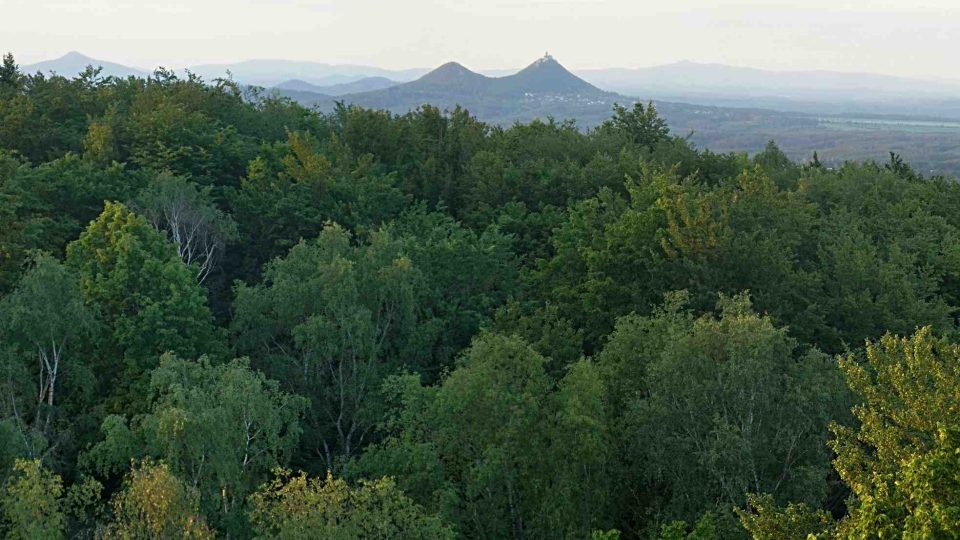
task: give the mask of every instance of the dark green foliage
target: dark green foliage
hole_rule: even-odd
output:
[[[674,135],[652,105],[615,106],[608,120],[592,131],[549,118],[503,127],[487,125],[463,109],[425,105],[405,114],[343,106],[326,115],[256,89],[159,70],[147,79],[104,77],[92,67],[73,79],[21,73],[9,54],[0,67],[0,529],[12,538],[306,538],[671,539],[947,537],[958,529],[956,346],[960,285],[960,183],[944,177],[927,178],[894,153],[888,163],[796,163],[763,133],[750,133],[757,155],[713,153]],[[433,82],[473,76],[450,65]]]
[[[174,246],[144,220],[119,203],[107,203],[103,213],[67,248],[67,264],[78,273],[84,301],[97,313],[97,318],[108,331],[97,344],[97,362],[91,366],[98,375],[98,390],[115,398],[111,406],[116,411],[142,410],[149,371],[158,365],[160,354],[168,351],[188,357],[205,354],[222,355],[222,331],[215,327],[206,303],[206,292],[196,283],[195,270],[182,262]]]
[[[666,122],[658,115],[652,101],[645,108],[642,103],[636,102],[631,110],[615,103],[613,118],[605,123],[604,128],[620,132],[629,138],[633,143],[643,147],[652,147],[669,136],[669,129]]]
[[[396,185],[396,175],[380,173],[369,154],[356,158],[349,148],[331,142],[333,157],[329,158],[318,149],[316,140],[310,135],[291,132],[285,144],[278,143],[262,149],[261,155],[249,163],[246,174],[239,182],[239,188],[226,189],[226,197],[240,230],[240,236],[249,242],[247,249],[231,255],[225,264],[238,267],[232,270],[233,277],[248,279],[257,277],[263,264],[287,251],[301,239],[315,237],[328,222],[333,221],[350,228],[375,227],[400,213],[406,200]]]
[[[0,68],[0,90],[5,96],[15,93],[20,89],[21,75],[12,53],[7,53],[3,55],[2,64]]]
[[[544,370],[546,360],[518,338],[483,333],[458,361],[458,367],[436,387],[422,387],[413,375],[394,379],[386,386],[398,405],[386,424],[388,439],[363,455],[358,465],[361,473],[396,475],[400,486],[418,502],[435,509],[467,537],[521,538],[525,536],[579,538],[608,523],[606,489],[610,481],[609,433],[605,427],[602,385],[593,365],[586,361],[573,365],[561,381],[553,381]]]
[[[84,417],[93,400],[88,387],[93,379],[88,360],[88,345],[98,339],[100,328],[96,325],[93,312],[84,302],[77,276],[50,255],[37,253],[14,291],[0,300],[0,339],[4,344],[0,356],[0,369],[3,375],[5,430],[8,434],[6,446],[10,454],[0,458],[7,461],[18,455],[44,459],[48,463],[70,462],[75,456],[77,442],[74,437],[82,436],[84,425],[77,420]]]
[[[120,165],[101,167],[83,160],[72,154],[35,167],[0,150],[0,258],[0,291],[8,291],[17,278],[31,250],[43,250],[62,256],[67,244],[78,236],[83,228],[102,211],[104,200],[118,200],[130,197],[143,181],[139,174],[133,174]]]
[[[510,236],[504,234],[494,225],[479,232],[469,229],[442,212],[427,212],[422,205],[406,212],[389,226],[389,233],[399,239],[404,253],[421,273],[424,285],[418,299],[421,314],[420,321],[423,347],[430,347],[431,356],[420,361],[420,371],[435,379],[442,367],[448,366],[454,355],[467,346],[482,325],[488,322],[496,309],[519,290],[518,267]]]
[[[597,361],[615,403],[623,403],[613,421],[621,433],[625,498],[643,500],[652,489],[662,490],[665,495],[652,502],[650,511],[668,518],[693,521],[705,511],[719,511],[723,516],[733,507],[744,506],[748,493],[773,493],[780,501],[802,501],[820,505],[826,494],[830,455],[826,447],[827,427],[832,419],[840,419],[847,404],[836,365],[819,351],[798,352],[797,344],[767,318],[755,315],[746,297],[721,298],[719,319],[708,315],[696,318],[682,308],[683,295],[675,295],[654,317],[623,317]]]
[[[263,284],[253,287],[238,285],[233,328],[239,348],[261,359],[260,367],[282,382],[284,387],[311,399],[304,440],[305,460],[321,460],[325,469],[339,468],[342,461],[356,454],[376,422],[379,400],[377,389],[383,377],[398,370],[405,362],[416,367],[422,334],[419,328],[416,301],[424,282],[421,274],[401,250],[401,245],[384,231],[374,235],[368,245],[353,247],[349,233],[331,224],[315,240],[298,243],[285,258],[275,260],[266,267]]]
[[[243,530],[243,503],[247,495],[268,479],[272,469],[286,465],[300,439],[300,420],[307,399],[280,391],[278,383],[251,369],[245,359],[213,366],[206,358],[190,362],[166,354],[150,377],[150,412],[129,419],[119,416],[108,416],[101,427],[104,440],[92,448],[84,458],[91,468],[104,475],[125,471],[132,460],[146,457],[162,459],[172,472],[189,483],[199,497],[200,506],[215,523],[234,533]]]

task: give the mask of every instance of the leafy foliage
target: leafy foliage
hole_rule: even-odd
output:
[[[548,118],[502,127],[484,124],[459,106],[447,111],[427,104],[403,115],[342,105],[327,115],[258,89],[161,70],[146,78],[111,78],[90,67],[75,78],[21,73],[11,54],[0,68],[0,531],[11,538],[311,538],[592,538],[596,539],[883,538],[951,537],[958,528],[957,310],[960,306],[960,182],[925,175],[894,153],[888,163],[795,163],[773,141],[755,155],[710,152],[674,135],[651,103],[620,106],[595,130]]]
[[[194,490],[204,511],[220,525],[231,530],[242,530],[242,506],[246,496],[267,479],[272,469],[286,464],[298,442],[301,431],[299,420],[306,403],[306,399],[279,391],[277,383],[250,369],[246,360],[236,360],[226,364],[212,365],[209,360],[187,361],[166,354],[151,375],[152,411],[128,420],[118,416],[107,417],[102,427],[104,440],[96,445],[86,457],[96,470],[107,473],[124,470],[132,460],[147,457],[161,459],[170,473],[184,479]]]
[[[400,245],[386,233],[375,234],[368,245],[352,247],[350,235],[339,226],[330,225],[312,242],[302,242],[293,248],[286,258],[276,260],[266,267],[263,285],[253,287],[239,285],[235,305],[234,330],[241,348],[269,361],[264,367],[288,388],[310,398],[311,407],[306,420],[305,446],[314,458],[321,457],[327,469],[338,467],[341,459],[349,459],[369,434],[378,405],[377,385],[384,376],[399,368],[401,358],[412,360],[410,347],[417,341],[417,315],[415,303],[421,275],[400,250]]]
[[[123,489],[112,499],[113,519],[106,527],[103,536],[108,539],[133,540],[161,538],[208,539],[215,536],[199,513],[196,494],[173,474],[164,463],[141,462],[125,478]]]
[[[99,319],[113,334],[100,341],[98,354],[101,359],[120,363],[120,371],[109,365],[95,365],[96,371],[101,374],[100,385],[134,410],[141,409],[148,371],[158,364],[159,354],[170,351],[185,356],[198,356],[205,353],[220,355],[220,333],[216,328],[206,304],[206,293],[197,284],[191,269],[184,265],[172,245],[138,216],[119,203],[107,203],[103,212],[67,249],[67,264],[80,275],[80,288],[85,300],[98,314]],[[127,391],[127,396],[118,395],[118,387]]]
[[[524,535],[578,537],[588,534],[604,516],[609,456],[600,381],[589,362],[574,365],[557,387],[544,370],[545,359],[518,338],[488,334],[480,336],[458,361],[458,367],[436,387],[422,387],[411,375],[391,380],[388,386],[400,405],[389,423],[389,439],[363,456],[358,466],[365,473],[396,475],[399,485],[419,502],[437,510],[467,536],[520,537]],[[554,468],[559,459],[568,464],[562,471]]]
[[[351,487],[343,479],[336,479],[328,472],[326,479],[308,478],[302,473],[296,477],[281,469],[276,478],[250,497],[251,519],[259,538],[275,538],[289,540],[320,538],[343,540],[357,540],[369,538],[438,540],[455,538],[453,531],[436,517],[430,515],[403,494],[391,479],[385,478],[375,481],[362,481],[358,487]]]
[[[957,360],[960,356],[960,347],[933,338],[929,328],[923,328],[910,338],[898,338],[888,335],[878,343],[867,344],[866,366],[849,357],[841,362],[850,387],[863,401],[852,410],[859,421],[859,427],[833,426],[836,438],[831,445],[836,453],[835,466],[840,476],[850,487],[853,497],[850,513],[838,526],[838,535],[843,538],[878,536],[897,538],[924,537],[947,537],[955,533],[959,525],[960,493],[957,481],[958,418],[955,403],[960,377]]]

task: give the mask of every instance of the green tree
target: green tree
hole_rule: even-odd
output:
[[[947,538],[955,536],[960,526],[960,482],[957,475],[960,465],[958,460],[960,415],[955,404],[960,387],[960,346],[933,337],[930,328],[922,328],[913,337],[899,338],[889,334],[876,343],[868,343],[864,364],[849,356],[840,362],[850,388],[860,400],[853,412],[859,422],[859,427],[834,426],[831,447],[836,454],[834,467],[852,492],[848,515],[838,525],[838,538]]]
[[[481,326],[489,322],[495,310],[504,303],[509,296],[519,291],[519,278],[516,258],[512,249],[512,238],[493,226],[476,233],[442,212],[429,212],[420,204],[386,226],[386,230],[402,244],[404,253],[423,276],[423,291],[417,298],[418,310],[422,315],[419,322],[424,341],[430,339],[433,343],[424,343],[431,351],[416,368],[431,380],[437,379],[441,369],[449,366],[453,357],[468,345]],[[434,332],[435,336],[431,339],[428,332]]]
[[[9,342],[19,344],[24,352],[39,359],[38,372],[33,374],[39,383],[33,393],[38,403],[13,408],[14,412],[34,410],[34,418],[16,418],[18,424],[28,424],[41,433],[48,434],[57,409],[57,385],[60,374],[78,370],[82,364],[77,354],[71,354],[75,341],[94,328],[93,314],[84,303],[76,276],[50,255],[37,253],[32,262],[32,266],[23,277],[14,292],[0,300],[0,335]],[[17,399],[12,393],[10,399]]]
[[[2,65],[0,68],[0,95],[12,93],[19,89],[21,76],[18,67],[12,54],[8,52],[3,56]]]
[[[713,513],[707,512],[694,524],[692,528],[684,521],[676,521],[663,525],[660,531],[659,540],[719,540],[724,537],[719,532],[716,522],[716,518]]]
[[[0,489],[0,534],[9,539],[54,539],[81,536],[91,532],[94,528],[91,518],[99,502],[102,485],[91,478],[77,478],[73,485],[65,489],[61,477],[45,468],[38,459],[30,460],[17,460],[12,468],[13,474]]]
[[[558,391],[544,369],[545,359],[518,338],[483,333],[458,361],[458,366],[436,387],[422,387],[414,375],[393,379],[386,386],[399,406],[387,420],[388,440],[367,451],[358,462],[363,474],[394,475],[405,492],[429,509],[435,509],[465,536],[506,538],[539,537],[582,538],[607,524],[610,449],[599,377],[589,363],[576,364],[559,384]]]
[[[75,239],[89,222],[102,212],[104,200],[128,197],[131,185],[139,181],[138,175],[124,170],[122,166],[99,167],[72,155],[32,167],[21,158],[4,155],[0,152],[0,266],[0,291],[8,292],[16,282],[30,257],[30,252],[36,250],[49,252],[58,257],[62,256],[67,243]]]
[[[706,511],[716,511],[725,519],[731,507],[744,505],[748,493],[772,493],[778,500],[804,501],[819,505],[826,495],[829,460],[826,444],[829,422],[841,416],[845,403],[839,373],[829,358],[815,350],[804,351],[767,317],[755,315],[746,296],[721,299],[719,319],[709,315],[696,318],[678,308],[675,300],[654,318],[624,317],[597,362],[605,374],[615,402],[623,400],[627,411],[621,421],[627,497],[632,495],[666,517],[692,521]],[[651,500],[643,495],[656,487],[665,497]]]
[[[539,307],[525,309],[518,301],[511,299],[497,313],[491,328],[500,333],[508,334],[513,333],[523,338],[533,348],[549,360],[547,371],[555,377],[561,377],[564,368],[581,358],[583,354],[583,331],[577,328],[567,319],[561,316],[558,307],[554,304],[549,304]]]
[[[337,540],[358,540],[372,538],[388,540],[419,539],[455,539],[454,531],[437,517],[429,514],[405,495],[389,477],[373,481],[361,481],[357,487],[351,487],[343,479],[336,479],[328,472],[326,479],[308,478],[303,473],[292,477],[288,471],[277,471],[277,477],[250,497],[250,519],[259,538],[274,538],[286,540],[306,540],[314,538]]]
[[[828,512],[800,503],[790,503],[784,508],[777,507],[771,495],[751,495],[748,499],[748,511],[737,509],[737,513],[743,526],[754,540],[807,540],[812,535],[819,540],[827,540],[832,537],[831,530],[834,523],[832,517]]]
[[[629,136],[633,143],[640,146],[651,147],[664,140],[669,136],[669,128],[666,121],[659,116],[652,102],[648,103],[646,107],[640,102],[635,102],[632,109],[628,109],[618,104],[614,105],[614,117],[606,122],[605,127],[622,132]]]
[[[352,247],[350,235],[339,226],[329,225],[314,241],[298,243],[285,258],[276,260],[266,267],[263,285],[253,287],[238,285],[232,326],[239,348],[257,359],[262,367],[289,389],[312,400],[307,416],[304,446],[310,458],[323,458],[326,469],[339,469],[345,459],[357,454],[377,420],[378,400],[377,389],[383,377],[396,371],[405,362],[414,362],[418,348],[415,302],[421,277],[396,242],[384,232],[373,235],[369,244]]]
[[[286,142],[265,147],[257,158],[251,161],[238,187],[225,190],[225,195],[242,236],[248,243],[248,248],[238,255],[239,276],[249,280],[258,278],[263,263],[285,253],[302,239],[315,237],[330,220],[350,229],[373,228],[400,213],[407,199],[395,185],[397,181],[395,174],[382,174],[372,156],[356,153],[336,140],[330,141],[328,152],[322,152],[316,139],[308,134],[291,132]]]
[[[280,391],[277,383],[250,369],[245,359],[214,365],[204,358],[199,361],[187,361],[166,354],[151,375],[152,404],[150,413],[134,417],[130,422],[115,416],[108,417],[102,427],[105,439],[92,449],[86,458],[102,473],[124,469],[132,458],[149,457],[161,459],[169,469],[196,489],[203,509],[222,528],[235,533],[242,531],[242,506],[246,496],[267,479],[272,469],[286,464],[297,445],[301,431],[299,420],[307,404],[305,399]]]
[[[196,282],[193,270],[181,261],[174,246],[144,220],[119,203],[107,203],[103,212],[67,249],[67,264],[79,274],[81,290],[87,303],[97,311],[99,319],[113,333],[101,341],[99,351],[101,362],[111,362],[93,366],[99,375],[102,391],[122,401],[126,411],[142,410],[148,371],[157,366],[161,354],[169,351],[187,357],[197,357],[203,354],[220,355],[222,348],[221,333],[214,327],[212,317],[207,307],[205,292]],[[123,369],[117,370],[113,362],[122,362]]]
[[[5,538],[12,540],[57,540],[66,538],[67,511],[64,499],[64,489],[60,477],[43,468],[39,460],[17,460],[14,469],[14,476],[10,478],[0,491],[0,507],[2,514],[0,529]]]

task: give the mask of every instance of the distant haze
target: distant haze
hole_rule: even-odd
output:
[[[14,52],[21,64],[29,64],[79,50],[91,56],[145,69],[227,63],[250,59],[276,58],[327,63],[371,65],[393,70],[432,67],[453,59],[476,71],[519,68],[548,50],[574,69],[651,66],[685,60],[780,70],[824,70],[877,73],[934,79],[960,79],[956,61],[960,23],[960,4],[955,0],[859,0],[787,0],[679,0],[640,2],[633,0],[410,0],[392,2],[367,0],[145,0],[127,3],[110,0],[5,0],[0,10],[5,19],[1,47]]]

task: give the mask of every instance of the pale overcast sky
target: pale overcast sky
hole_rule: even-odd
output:
[[[934,78],[960,79],[960,0],[739,0],[271,0],[0,0],[0,49],[13,51],[21,65],[56,57],[73,49],[99,59],[148,68],[158,65],[172,67],[257,58],[278,58],[336,63],[361,63],[391,68],[430,67],[455,59],[474,69],[514,68],[528,63],[548,51],[570,68],[649,66],[683,60],[713,62],[773,69],[819,69],[872,72]]]

